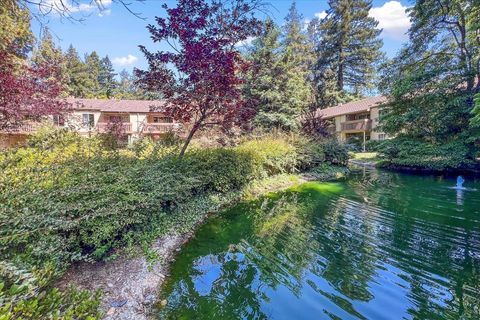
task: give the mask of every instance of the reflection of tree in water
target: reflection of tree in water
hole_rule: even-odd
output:
[[[264,291],[266,287],[275,289],[280,285],[287,287],[290,291],[298,295],[301,290],[303,271],[311,260],[310,231],[311,226],[294,193],[287,193],[271,199],[267,198],[248,208],[247,213],[243,212],[244,218],[232,225],[222,225],[226,230],[221,233],[230,233],[229,241],[236,244],[214,241],[215,245],[209,247],[209,255],[200,255],[197,249],[195,255],[203,258],[182,263],[182,270],[195,270],[195,272],[189,271],[189,277],[182,277],[180,282],[170,281],[164,291],[171,292],[167,307],[159,312],[163,318],[183,316],[188,317],[201,315],[202,319],[212,316],[223,319],[261,319],[266,317],[259,306],[269,301]],[[224,238],[218,235],[219,228],[215,228],[216,238]],[[237,229],[244,230],[240,234],[234,235]],[[199,288],[199,283],[206,288]]]
[[[313,251],[310,243],[312,228],[306,208],[303,203],[299,202],[295,193],[287,193],[278,198],[271,199],[265,198],[262,204],[254,215],[255,235],[247,245],[250,249],[241,249],[245,254],[260,270],[260,280],[275,290],[280,284],[286,287],[298,297],[302,288],[302,279],[305,268],[311,261]]]
[[[376,267],[375,244],[371,241],[373,230],[371,223],[368,219],[362,219],[359,212],[365,209],[340,197],[328,213],[318,218],[316,225],[321,227],[316,232],[316,241],[319,245],[317,254],[318,260],[312,264],[311,271],[318,276],[324,278],[342,294],[350,299],[364,301],[368,301],[373,297],[368,288],[368,284],[375,272]]]
[[[270,291],[284,287],[301,301],[304,290],[309,287],[355,318],[364,318],[357,307],[357,303],[371,302],[386,292],[377,291],[372,283],[386,285],[405,300],[406,316],[421,319],[463,318],[468,319],[480,319],[480,231],[478,223],[467,219],[469,212],[453,214],[448,202],[442,202],[440,194],[429,197],[432,180],[380,172],[355,177],[346,182],[344,194],[337,196],[316,196],[312,192],[285,193],[238,208],[238,213],[202,229],[192,251],[182,252],[173,269],[172,279],[167,283],[168,304],[162,314],[165,318],[207,319],[268,319]],[[325,316],[335,317],[334,310],[324,308]],[[452,193],[453,205],[457,205]],[[317,282],[314,274],[322,280]]]
[[[219,259],[214,264],[218,269],[214,279],[209,279],[200,273],[195,276],[185,277],[177,284],[168,298],[168,306],[160,312],[161,318],[174,319],[264,319],[268,318],[261,310],[261,301],[269,299],[264,294],[257,279],[258,271],[254,265],[247,263],[242,259],[237,259],[231,252],[208,258]],[[198,286],[206,286],[201,288]]]
[[[367,199],[376,230],[374,242],[378,243],[384,254],[378,257],[383,261],[395,261],[395,266],[401,269],[410,285],[409,300],[415,302],[408,312],[416,318],[457,318],[461,317],[472,318],[480,318],[480,275],[480,231],[477,223],[470,223],[464,219],[469,213],[455,213],[455,194],[448,194],[448,188],[437,188],[439,192],[432,192],[437,178],[431,176],[421,177],[373,171],[371,173],[352,179],[349,183],[356,194],[362,199]],[[378,207],[391,208],[393,212],[382,211],[377,214],[374,208]],[[381,177],[388,176],[387,180]],[[365,219],[359,216],[359,220]]]

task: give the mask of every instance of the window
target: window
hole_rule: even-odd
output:
[[[94,114],[82,114],[82,123],[84,127],[93,128],[95,123],[94,122]]]
[[[172,123],[173,121],[174,120],[170,117],[160,117],[154,116],[153,119],[153,123]]]
[[[65,124],[65,120],[63,116],[59,115],[53,115],[53,124],[57,126],[64,126]]]
[[[385,140],[386,138],[386,134],[378,134],[378,139],[381,140]]]

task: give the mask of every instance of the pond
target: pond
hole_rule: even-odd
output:
[[[447,319],[480,319],[480,182],[466,179],[465,187],[479,190],[459,191],[449,188],[455,184],[455,177],[420,176],[364,169],[355,172],[345,182],[325,183],[310,182],[287,191],[269,195],[254,201],[241,204],[213,218],[199,230],[194,239],[182,248],[162,289],[161,300],[166,300],[166,305],[157,307],[156,314],[158,319]]]

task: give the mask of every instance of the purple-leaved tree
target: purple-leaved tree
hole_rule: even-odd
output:
[[[157,91],[164,97],[166,104],[166,112],[176,120],[189,124],[189,131],[179,157],[183,156],[191,140],[197,131],[208,126],[218,126],[225,130],[246,122],[253,115],[253,111],[242,97],[242,74],[249,68],[249,64],[243,59],[238,49],[238,44],[258,34],[262,22],[253,16],[256,11],[265,9],[265,4],[256,0],[232,0],[228,1],[210,0],[179,0],[176,8],[168,8],[166,4],[162,5],[167,14],[166,18],[156,17],[156,25],[147,25],[154,43],[164,42],[170,45],[170,51],[149,52],[144,46],[139,46],[147,59],[149,66],[147,71],[135,70],[141,82],[148,90]]]

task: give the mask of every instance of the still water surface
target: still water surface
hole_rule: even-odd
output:
[[[264,197],[255,201],[241,204],[212,219],[200,229],[195,238],[182,249],[173,265],[171,274],[162,289],[161,299],[167,299],[167,305],[156,310],[158,319],[446,319],[480,319],[480,191],[458,191],[448,188],[455,184],[454,177],[419,176],[373,170],[369,171],[362,170],[353,174],[347,181],[335,183],[308,183],[288,191]],[[466,187],[480,189],[480,183],[467,178]]]

